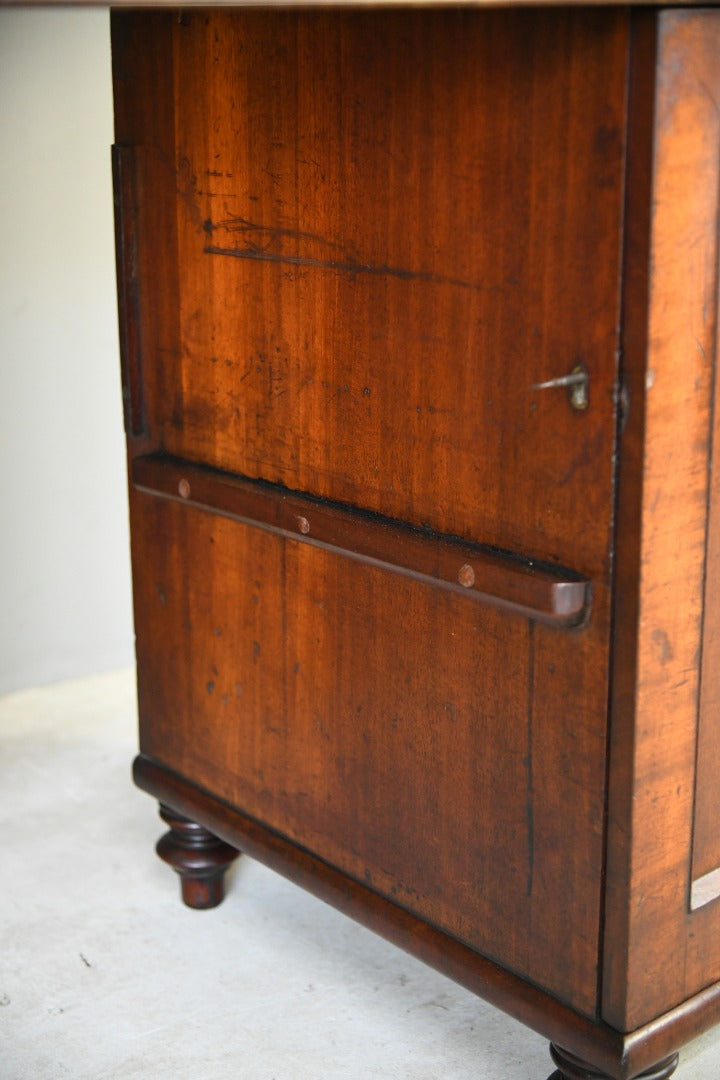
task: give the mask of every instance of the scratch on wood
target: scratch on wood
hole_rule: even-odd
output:
[[[290,238],[296,241],[308,241],[318,243],[324,247],[340,251],[347,252],[347,247],[332,241],[320,235],[305,231],[285,228],[278,226],[267,226],[256,223],[237,215],[232,215],[224,220],[216,223],[209,222],[206,231],[211,232],[221,230],[231,233],[240,233],[251,250],[264,251],[273,246],[281,246],[283,238]]]
[[[291,266],[333,270],[354,275],[364,274],[447,285],[470,290],[481,290],[489,288],[481,282],[466,280],[440,274],[427,270],[415,270],[383,264],[377,265],[363,261],[345,246],[313,233],[259,224],[237,216],[232,216],[223,221],[215,223],[206,220],[203,231],[210,236],[220,230],[232,234],[238,234],[242,241],[241,245],[231,246],[207,244],[203,253],[241,259],[273,262]],[[317,245],[328,251],[328,257],[317,256],[302,252],[302,246]],[[282,250],[287,240],[294,243],[295,251]]]
[[[402,280],[414,280],[437,284],[444,284],[471,290],[480,290],[487,288],[480,283],[458,279],[428,271],[417,271],[385,265],[364,264],[353,261],[325,260],[296,255],[280,254],[252,249],[226,248],[208,244],[204,249],[204,253],[237,258],[272,262],[290,265],[334,270],[354,275],[361,274],[392,277]]]

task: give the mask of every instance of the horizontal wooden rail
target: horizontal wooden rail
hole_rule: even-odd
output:
[[[589,615],[591,590],[589,582],[576,573],[423,530],[373,514],[292,492],[280,486],[240,477],[173,458],[156,455],[136,458],[131,468],[134,488],[161,498],[177,500],[195,508],[208,511],[404,575],[543,622],[566,627],[582,624]]]
[[[548,0],[213,0],[212,7],[322,7],[360,9],[369,7],[398,8],[415,8],[419,6],[433,6],[480,8],[519,8],[548,6]],[[49,7],[111,7],[146,9],[178,8],[178,0],[0,0],[0,6]],[[607,0],[563,0],[565,7],[593,7],[607,4]],[[666,0],[633,0],[633,6],[652,7],[662,7]],[[183,0],[182,8],[207,6],[209,0]],[[693,5],[698,0],[673,0],[673,6],[684,7]],[[712,6],[713,0],[709,0],[708,6]]]

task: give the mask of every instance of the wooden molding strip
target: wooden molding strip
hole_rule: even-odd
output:
[[[264,7],[328,7],[337,9],[390,8],[414,8],[420,6],[439,6],[473,8],[517,8],[546,6],[549,0],[329,0],[284,0],[213,0],[213,7],[239,7],[243,8]],[[177,0],[0,0],[0,7],[11,6],[36,7],[40,6],[99,7],[130,7],[140,9],[177,8]],[[563,6],[574,7],[595,7],[607,4],[607,0],[563,0]],[[661,7],[663,0],[634,0],[634,6]],[[182,8],[207,6],[207,0],[183,0]],[[692,5],[697,0],[674,0],[673,6],[683,7]],[[708,0],[707,6],[712,6],[718,0]]]
[[[125,431],[128,436],[142,435],[144,431],[143,383],[141,361],[137,241],[137,226],[136,160],[133,147],[115,144],[112,148],[112,163],[115,221],[116,274],[117,281],[120,353]]]
[[[136,457],[132,466],[132,483],[137,490],[221,515],[423,581],[503,609],[562,627],[576,627],[588,619],[591,597],[591,583],[574,572],[506,554],[419,529],[376,515],[291,492],[279,485],[243,478],[165,456]]]

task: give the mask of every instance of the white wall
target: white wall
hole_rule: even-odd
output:
[[[122,666],[133,660],[125,475],[116,322],[110,154],[112,123],[108,11],[20,10],[0,9],[0,692]]]

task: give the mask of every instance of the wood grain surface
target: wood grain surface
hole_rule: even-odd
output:
[[[173,455],[378,512],[443,533],[575,567],[580,573],[608,574],[617,337],[626,40],[623,15],[591,12],[548,15],[456,12],[409,15],[376,12],[369,15],[194,14],[169,22],[162,50],[171,50],[163,98],[173,95],[173,127],[142,118],[133,130],[119,116],[118,141],[138,146],[148,199],[145,244],[154,257],[145,278],[161,277],[172,321],[149,328],[153,357],[146,379],[147,408],[155,439]],[[580,363],[589,370],[591,409],[574,413],[563,390],[534,390],[536,384],[565,375]]]
[[[121,238],[133,251],[124,326],[129,398],[142,403],[142,424],[129,419],[142,759],[207,793],[210,818],[221,804],[405,913],[409,925],[431,927],[607,1030],[628,1034],[612,1076],[630,1076],[673,1052],[673,1039],[700,1029],[717,1005],[709,986],[720,977],[718,902],[691,909],[693,881],[717,869],[718,706],[714,690],[720,610],[713,568],[720,542],[714,472],[720,159],[720,13],[713,11],[564,10],[114,13],[113,20],[117,156],[129,171],[120,186]],[[442,575],[456,545],[552,575],[569,571],[592,588],[590,615],[574,628],[545,625],[536,609],[473,602]],[[577,369],[587,371],[587,408],[576,408],[562,379]],[[308,527],[293,534],[276,516],[289,504]],[[311,543],[310,507],[318,507],[322,544]]]
[[[611,554],[628,40],[626,12],[550,12],[276,13],[116,14],[113,19],[117,141],[135,160],[145,433],[129,440],[132,456],[151,452],[402,523],[451,542],[469,543],[577,574],[593,585],[591,617],[575,630],[557,630],[518,613],[469,603],[464,595],[191,505],[136,489],[131,497],[142,751],[421,917],[592,1017],[596,1014],[603,847]],[[580,365],[588,371],[589,408],[576,411],[565,388],[537,389]]]
[[[720,909],[713,903],[693,913],[690,909],[704,599],[708,604],[704,625],[709,630],[717,619],[717,593],[713,568],[706,569],[716,353],[720,118],[720,12],[667,12],[639,23],[631,108],[624,333],[624,374],[630,402],[628,422],[621,440],[612,712],[603,1017],[626,1032],[646,1022],[720,977]],[[698,783],[698,813],[702,817],[706,803],[717,808],[717,775],[710,757]],[[702,718],[704,741],[717,739],[717,716],[708,700]],[[700,867],[708,865],[699,819]],[[716,541],[713,508],[710,536],[711,550]]]
[[[432,586],[451,590],[464,597],[560,627],[575,628],[589,620],[593,595],[590,583],[574,572],[550,564],[527,560],[487,547],[473,545],[408,526],[388,518],[292,492],[283,487],[242,478],[163,455],[135,457],[131,470],[134,488],[161,498],[182,501],[187,505],[216,514],[403,575]]]
[[[404,8],[440,7],[490,9],[504,8],[515,9],[520,8],[547,7],[547,0],[332,0],[332,4],[325,0],[243,0],[242,4],[233,0],[214,0],[212,7],[220,8],[249,9],[260,7],[305,8],[321,7],[325,9]],[[96,0],[0,0],[0,6],[51,7],[58,5],[70,7],[96,7],[131,8],[141,10],[177,8],[176,0],[113,0],[103,4]],[[564,7],[594,7],[607,6],[607,0],[564,0]],[[634,7],[661,7],[661,0],[636,0]],[[186,0],[182,8],[207,7],[206,0]],[[673,7],[693,6],[693,0],[675,0]],[[703,6],[715,6],[714,2]]]
[[[318,897],[450,977],[479,996],[507,1012],[573,1054],[591,1063],[597,1080],[598,1074],[619,1080],[639,1077],[670,1056],[685,1042],[701,1034],[720,1019],[720,985],[715,985],[682,1002],[662,1018],[625,1035],[604,1024],[582,1016],[533,984],[522,979],[424,922],[361,882],[354,882],[306,849],[301,848],[142,755],[134,761],[133,774],[137,785],[160,800],[167,799],[192,818],[202,817],[216,835],[237,846]]]

